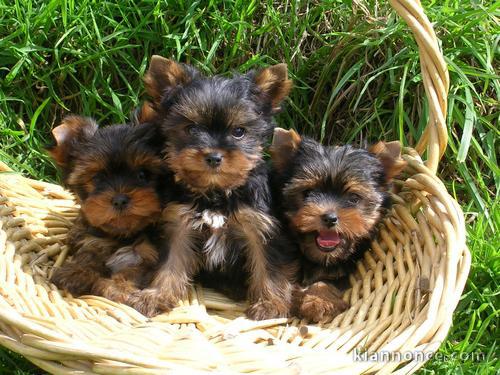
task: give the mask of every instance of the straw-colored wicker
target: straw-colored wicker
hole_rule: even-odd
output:
[[[404,158],[408,163],[390,217],[385,220],[378,239],[350,277],[351,287],[343,296],[352,307],[328,324],[305,327],[298,319],[283,319],[255,322],[243,318],[244,307],[200,287],[193,288],[190,298],[171,313],[148,319],[132,309],[95,296],[73,298],[56,289],[48,280],[54,267],[64,263],[68,251],[64,238],[78,210],[70,194],[58,186],[25,178],[15,173],[1,173],[0,179],[0,345],[19,353],[50,373],[150,374],[215,372],[238,373],[344,373],[381,372],[412,373],[424,364],[422,353],[428,355],[436,351],[446,336],[469,271],[470,255],[465,244],[465,229],[462,211],[436,175],[438,163],[447,145],[447,133],[445,122],[448,74],[434,31],[418,0],[392,0],[391,4],[412,30],[419,46],[423,79],[430,110],[428,126],[416,149],[405,149]],[[385,353],[378,361],[361,361],[353,355],[358,350]],[[389,352],[403,353],[400,357],[387,358]],[[419,155],[426,151],[427,161],[423,162]],[[410,352],[419,353],[414,359],[409,357]]]

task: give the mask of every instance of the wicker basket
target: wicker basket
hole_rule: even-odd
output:
[[[242,312],[246,308],[202,287],[194,287],[189,299],[171,313],[148,319],[132,309],[95,296],[73,298],[60,292],[48,280],[54,267],[63,264],[68,250],[63,240],[78,210],[70,194],[58,186],[25,178],[15,173],[1,173],[0,181],[0,345],[19,353],[50,373],[156,374],[212,371],[234,373],[344,373],[381,372],[410,373],[416,371],[440,345],[446,336],[470,268],[470,255],[465,244],[465,229],[462,211],[436,176],[438,163],[447,145],[447,133],[445,122],[448,75],[435,34],[418,0],[392,0],[391,4],[412,30],[419,46],[423,79],[430,110],[428,126],[416,149],[405,149],[404,157],[408,164],[390,217],[386,219],[378,239],[350,277],[351,286],[344,297],[352,306],[328,325],[308,326],[296,319],[280,319],[256,322],[245,319]],[[371,360],[373,352],[384,353],[375,361],[366,361],[355,355],[364,351]],[[423,162],[419,155],[426,151],[427,161]],[[0,164],[0,170],[8,171],[7,166]],[[390,351],[402,354],[390,356]]]

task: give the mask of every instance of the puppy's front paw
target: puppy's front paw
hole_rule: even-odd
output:
[[[126,304],[132,307],[144,315],[148,317],[153,317],[162,313],[167,312],[171,310],[175,307],[176,303],[170,297],[166,296],[159,291],[155,289],[144,289],[130,294],[129,298],[127,300]]]
[[[55,270],[51,278],[51,282],[55,284],[59,288],[68,291],[74,296],[79,296],[90,293],[93,286],[100,276],[95,272],[72,262],[68,262],[61,267],[56,269]]]
[[[305,294],[298,310],[300,317],[305,319],[312,323],[322,322],[331,320],[335,317],[349,308],[349,304],[338,297],[331,297],[327,299],[314,294]]]
[[[99,278],[94,284],[92,288],[91,293],[97,295],[102,296],[106,298],[115,302],[122,303],[126,303],[130,294],[136,291],[136,287],[129,281],[125,279],[121,278],[115,278],[111,279],[105,278]]]
[[[289,315],[289,309],[283,301],[279,301],[265,300],[260,299],[246,310],[246,314],[250,319],[257,320],[263,320],[268,319],[288,317]]]

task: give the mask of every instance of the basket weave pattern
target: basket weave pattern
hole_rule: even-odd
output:
[[[412,30],[419,46],[423,79],[430,110],[428,126],[415,149],[405,149],[403,157],[408,163],[402,178],[396,182],[400,189],[391,213],[384,221],[379,237],[358,264],[356,272],[350,276],[351,288],[343,295],[352,307],[327,324],[306,326],[297,319],[279,319],[256,322],[243,318],[244,305],[235,303],[212,291],[196,286],[192,288],[189,298],[171,313],[148,319],[129,307],[94,296],[72,297],[60,291],[48,281],[54,267],[63,264],[69,250],[64,244],[64,238],[78,212],[72,195],[59,186],[25,178],[15,173],[1,173],[0,178],[0,345],[22,354],[38,366],[52,373],[159,374],[197,371],[279,373],[311,373],[414,372],[424,363],[421,358],[412,359],[401,357],[393,361],[368,362],[356,360],[353,351],[383,352],[436,351],[446,336],[469,271],[470,255],[465,244],[465,228],[462,211],[436,175],[438,163],[447,145],[447,133],[445,122],[447,92],[449,83],[448,74],[434,31],[417,0],[391,0],[391,4]],[[0,164],[0,171],[9,171],[7,166]],[[428,159],[424,162],[420,155],[425,152]]]

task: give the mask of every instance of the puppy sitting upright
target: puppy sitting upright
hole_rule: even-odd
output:
[[[291,230],[303,256],[301,263],[302,268],[301,283],[304,289],[298,289],[294,301],[294,309],[296,314],[313,322],[331,319],[349,306],[341,299],[341,293],[325,281],[339,279],[347,275],[363,251],[367,249],[371,240],[377,231],[377,224],[381,221],[391,204],[390,192],[392,178],[401,171],[405,164],[400,155],[401,147],[399,142],[384,143],[379,142],[367,150],[350,146],[325,147],[310,139],[302,138],[295,131],[276,128],[271,153],[276,176],[273,182],[283,219]]]
[[[181,191],[175,202],[167,205],[163,217],[166,222],[166,236],[169,240],[169,256],[154,278],[150,288],[137,294],[138,305],[150,304],[149,315],[172,309],[186,295],[193,277],[202,274],[208,279],[221,281],[220,289],[234,289],[242,285],[246,288],[251,305],[246,314],[252,318],[261,319],[288,316],[292,287],[280,267],[287,263],[286,250],[280,249],[279,225],[270,212],[271,199],[268,181],[268,170],[262,158],[262,147],[271,136],[274,126],[272,116],[279,110],[281,102],[289,92],[291,85],[284,63],[260,71],[226,78],[221,76],[205,77],[194,68],[154,55],[145,79],[147,92],[153,98],[152,105],[140,118],[158,123],[167,140],[165,146],[166,162],[173,173]]]
[[[75,223],[68,233],[67,244],[73,257],[54,272],[52,280],[57,286],[70,292],[74,295],[91,294],[100,295],[117,302],[126,303],[130,294],[147,281],[147,276],[157,264],[158,257],[157,246],[161,232],[158,228],[165,191],[164,186],[167,180],[163,161],[159,155],[162,143],[156,127],[147,125],[117,125],[101,128],[91,119],[78,116],[68,116],[53,131],[55,145],[47,150],[62,170],[64,182],[77,197],[81,207],[80,214]]]

